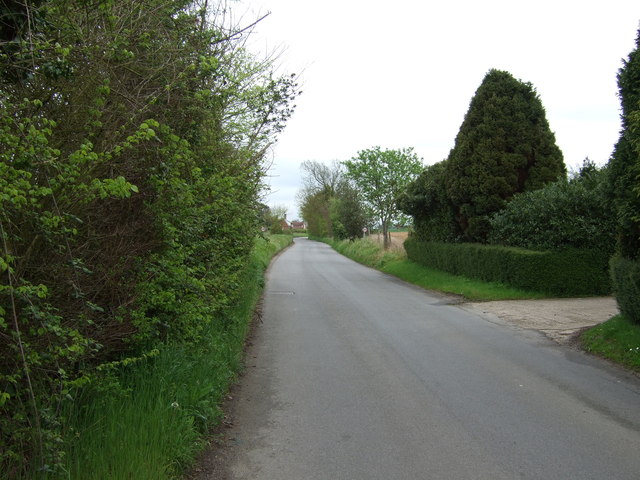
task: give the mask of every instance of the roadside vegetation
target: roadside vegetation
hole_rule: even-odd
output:
[[[616,240],[614,252],[609,264],[613,288],[621,314],[583,334],[583,344],[587,350],[640,372],[640,113],[640,29],[636,39],[636,47],[625,61],[618,74],[618,83],[622,109],[622,131],[608,165],[612,208],[616,215]]]
[[[607,321],[590,329],[582,334],[581,339],[583,347],[587,352],[606,358],[614,362],[624,366],[636,372],[640,373],[640,326],[633,322],[623,315],[618,315]]]
[[[191,456],[199,435],[215,420],[220,387],[232,377],[246,325],[248,285],[261,282],[250,257],[261,225],[260,211],[269,150],[291,115],[298,92],[295,75],[279,73],[273,58],[257,56],[246,49],[246,39],[260,18],[237,25],[227,3],[195,0],[96,1],[41,0],[2,2],[0,40],[0,478],[123,478],[171,478]]]
[[[76,401],[64,404],[67,410],[62,417],[67,419],[64,434],[68,478],[86,478],[89,471],[92,479],[117,479],[156,480],[176,478],[192,463],[195,456],[206,444],[206,433],[221,420],[222,413],[219,407],[223,396],[241,368],[244,343],[264,284],[264,273],[273,255],[293,241],[291,235],[273,235],[257,239],[247,268],[241,278],[241,296],[231,308],[207,325],[198,341],[187,346],[175,343],[162,346],[145,357],[113,372],[113,384],[107,388],[100,384],[83,389]]]
[[[437,291],[444,293],[459,295],[468,300],[479,301],[529,299],[547,298],[546,294],[513,288],[497,282],[485,282],[467,277],[454,275],[443,271],[429,268],[408,259],[405,251],[400,249],[384,249],[380,243],[369,239],[359,239],[354,241],[344,240],[339,241],[323,239],[328,243],[338,252],[360,263],[397,277],[403,280],[426,289]]]

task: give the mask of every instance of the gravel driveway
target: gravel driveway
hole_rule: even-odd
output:
[[[490,319],[501,321],[521,328],[537,330],[560,344],[570,343],[576,333],[583,329],[605,321],[619,313],[616,301],[613,297],[593,297],[585,298],[530,300],[497,301],[485,302],[471,302],[461,305],[465,308],[480,312]]]

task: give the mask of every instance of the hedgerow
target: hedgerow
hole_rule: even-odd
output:
[[[237,301],[255,235],[266,151],[289,117],[296,92],[295,76],[273,76],[270,60],[257,59],[244,50],[243,28],[230,24],[225,4],[153,0],[143,2],[98,0],[94,2],[52,0],[3,4],[0,45],[0,472],[11,478],[25,476],[65,476],[64,436],[70,420],[62,414],[91,406],[82,405],[84,388],[119,394],[121,370],[156,357],[166,345],[196,345],[213,324],[223,322]]]
[[[607,260],[597,251],[590,250],[568,249],[557,251],[536,251],[517,248],[475,244],[452,244],[421,241],[410,237],[404,244],[409,259],[423,265],[450,273],[486,281],[499,282],[518,288],[545,293],[556,296],[608,295],[611,290],[608,274]]]

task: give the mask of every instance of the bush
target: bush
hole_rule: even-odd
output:
[[[620,311],[624,315],[636,324],[640,324],[640,261],[631,260],[618,256],[611,258],[610,265],[611,281]]]
[[[613,254],[615,243],[615,217],[612,205],[606,193],[607,170],[599,170],[591,163],[587,161],[580,174],[568,182],[563,179],[547,185],[541,189],[516,195],[503,210],[492,217],[491,226],[490,243],[540,250],[571,248],[600,250],[607,259]]]
[[[457,275],[461,275],[486,281],[499,282],[521,289],[543,292],[555,296],[570,296],[601,295],[610,293],[611,288],[607,272],[607,262],[599,252],[591,250],[567,249],[560,251],[537,251],[511,247],[492,246],[477,244],[451,244],[431,242],[422,242],[414,238],[408,238],[404,244],[409,259],[425,266]]]

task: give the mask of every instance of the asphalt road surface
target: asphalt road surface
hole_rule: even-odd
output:
[[[277,258],[268,274],[262,323],[257,330],[237,402],[234,427],[228,434],[232,452],[226,474],[232,479],[297,480],[378,479],[557,479],[640,480],[640,380],[602,361],[554,343],[535,332],[498,325],[435,294],[429,293],[342,257],[325,244],[297,238],[295,245]]]

